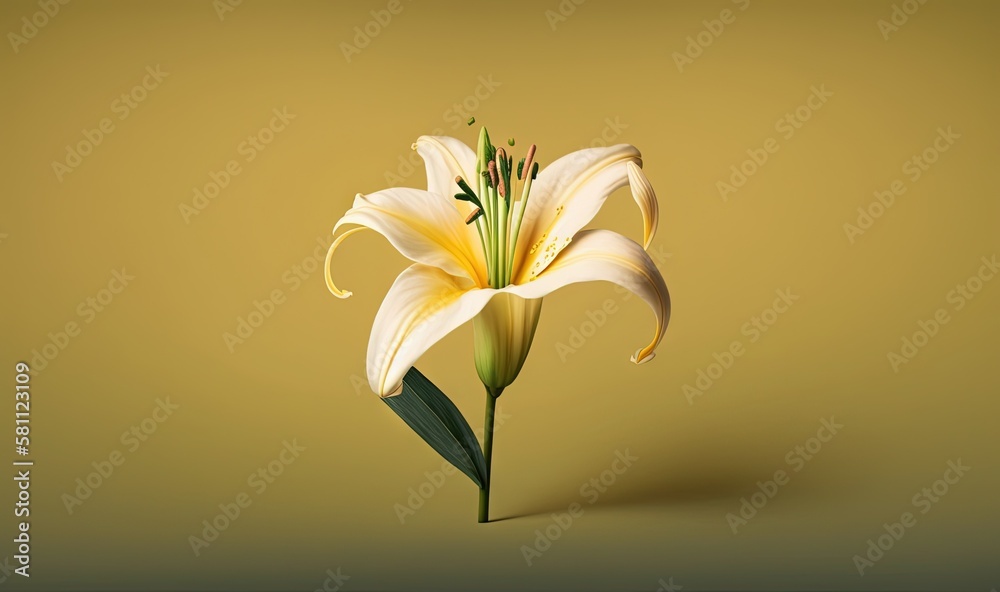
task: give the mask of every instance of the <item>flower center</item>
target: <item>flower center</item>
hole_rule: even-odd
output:
[[[528,149],[525,157],[518,162],[515,175],[513,160],[502,147],[498,148],[492,145],[487,131],[484,126],[480,132],[477,154],[477,179],[472,181],[478,186],[476,191],[463,177],[456,177],[456,183],[461,191],[455,195],[456,199],[472,203],[475,207],[466,220],[466,224],[476,223],[487,265],[487,275],[490,287],[499,289],[510,284],[520,227],[533,180],[537,175],[539,164],[533,161],[536,147],[533,143]],[[520,200],[512,201],[512,196],[517,196],[518,188],[521,194]],[[507,144],[514,147],[514,140],[510,139]]]

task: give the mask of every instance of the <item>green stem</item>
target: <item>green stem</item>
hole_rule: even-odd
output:
[[[493,389],[487,387],[487,396],[485,416],[483,451],[485,460],[486,472],[486,481],[483,488],[480,489],[478,523],[485,523],[489,521],[489,500],[491,480],[491,472],[493,441],[495,407],[496,403],[496,399],[502,391],[501,388],[495,395]]]

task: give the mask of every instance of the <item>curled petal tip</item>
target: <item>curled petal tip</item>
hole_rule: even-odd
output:
[[[626,165],[630,186],[634,199],[639,207],[643,216],[643,244],[644,250],[648,250],[656,231],[658,225],[659,209],[656,194],[641,168],[639,164],[629,161]]]
[[[402,394],[403,389],[403,385],[401,382],[398,386],[385,394],[380,394],[379,397],[383,399],[395,396]]]
[[[417,150],[418,146],[417,142],[415,142],[411,144],[411,150]]]
[[[638,365],[643,364],[651,360],[656,356],[655,352],[650,353],[644,357],[641,358],[639,357],[642,351],[643,350],[639,350],[631,356],[630,361]]]
[[[330,292],[336,297],[342,299],[349,298],[354,293],[343,290],[337,287],[333,281],[331,267],[332,258],[339,245],[349,236],[361,230],[365,229],[365,227],[359,227],[348,230],[336,238],[331,245],[326,256],[324,267],[324,272],[326,284]]]

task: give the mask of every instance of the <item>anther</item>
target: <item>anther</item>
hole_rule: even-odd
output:
[[[467,217],[465,221],[467,225],[472,223],[479,217],[483,214],[481,209],[477,207],[476,209],[471,212]]]
[[[497,183],[498,181],[497,177],[496,164],[495,160],[490,160],[488,164],[488,170],[491,187],[497,187]]]

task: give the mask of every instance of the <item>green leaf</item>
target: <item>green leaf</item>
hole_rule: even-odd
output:
[[[481,490],[486,482],[485,461],[477,439],[468,423],[457,408],[447,396],[415,368],[411,367],[403,379],[402,394],[381,399],[397,414],[425,441],[444,458],[468,476]]]

